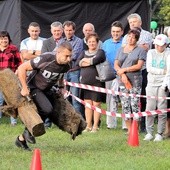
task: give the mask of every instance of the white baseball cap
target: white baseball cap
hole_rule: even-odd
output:
[[[153,43],[154,44],[161,46],[162,46],[169,43],[168,38],[165,34],[160,34],[156,36]]]

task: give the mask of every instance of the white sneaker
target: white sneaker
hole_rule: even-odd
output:
[[[155,137],[154,141],[157,142],[159,142],[163,140],[163,136],[159,134],[156,134]]]
[[[111,127],[107,126],[107,129],[116,129],[116,126]]]
[[[149,141],[153,139],[153,136],[152,135],[148,133],[149,134],[146,134],[144,139],[142,140]]]

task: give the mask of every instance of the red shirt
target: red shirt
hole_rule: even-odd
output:
[[[19,51],[18,49],[15,45],[11,44],[3,51],[0,50],[0,69],[2,69],[9,68],[15,72],[20,64],[21,64],[21,60]]]

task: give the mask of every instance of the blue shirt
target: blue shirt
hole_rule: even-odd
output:
[[[119,39],[121,40],[117,42],[114,42],[112,38],[105,40],[102,46],[102,48],[105,52],[106,56],[107,61],[108,60],[112,67],[114,67],[114,63],[118,49],[120,48],[122,44],[122,39],[124,38]]]
[[[71,44],[73,49],[72,60],[72,66],[70,67],[74,68],[75,67],[75,63],[77,59],[80,55],[83,50],[83,40],[78,37],[74,35],[70,40],[67,40],[65,36],[64,40],[65,38],[65,41],[67,41]]]

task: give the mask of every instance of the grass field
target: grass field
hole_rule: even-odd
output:
[[[144,134],[139,134],[139,147],[134,147],[127,145],[127,140],[128,136],[124,134],[126,133],[121,129],[121,121],[118,117],[118,128],[114,130],[108,130],[106,127],[106,116],[102,114],[102,123],[99,132],[95,133],[84,133],[76,138],[75,141],[72,141],[69,134],[60,130],[55,126],[47,130],[43,136],[36,138],[37,143],[33,145],[29,144],[32,149],[39,148],[41,152],[41,161],[43,170],[166,170],[170,169],[170,139],[167,139],[161,142],[157,143],[151,141],[149,142],[143,141]],[[10,121],[8,117],[4,117],[1,119],[0,130],[0,153],[1,151],[0,158],[1,162],[0,166],[0,170],[30,170],[30,165],[32,160],[33,152],[24,151],[16,147],[14,143],[16,138],[19,134],[23,132],[24,126],[19,120],[17,126],[13,127],[10,126]]]

